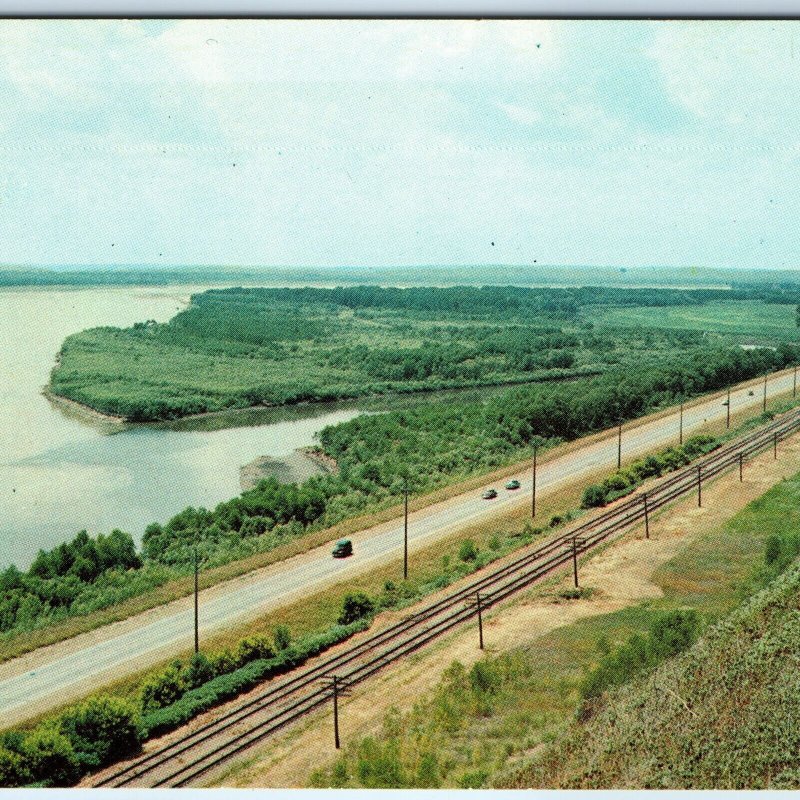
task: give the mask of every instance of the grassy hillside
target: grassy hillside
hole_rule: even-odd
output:
[[[576,722],[539,760],[502,782],[504,787],[667,789],[800,788],[800,728],[796,723],[800,709],[800,566],[795,566],[716,626],[686,654],[664,664],[646,679],[605,696],[586,723]]]

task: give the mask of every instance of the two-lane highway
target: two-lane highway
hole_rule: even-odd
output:
[[[191,646],[192,598],[184,598],[159,608],[0,665],[0,710],[5,724],[29,717],[84,694],[108,680],[129,674]],[[372,527],[353,536],[355,554],[344,561],[331,558],[329,544],[200,593],[201,636],[212,634],[348,578],[400,555],[403,541],[402,519]],[[497,500],[482,501],[480,489],[428,507],[410,515],[409,541],[412,551],[467,525],[487,519],[519,503],[530,503],[531,476],[529,470],[514,476],[521,484],[519,491],[507,492],[500,486]],[[611,430],[607,436],[574,446],[570,451],[539,465],[537,472],[537,496],[543,496],[564,485],[589,476],[603,468],[614,469],[617,458],[617,430]],[[634,425],[623,432],[623,461],[677,443],[679,427],[678,409]],[[725,418],[724,396],[717,395],[683,409],[683,436],[689,436],[708,422]],[[731,391],[731,413],[747,409],[757,413],[762,403],[762,385],[754,384]],[[768,397],[793,390],[793,374],[789,372],[769,377]]]

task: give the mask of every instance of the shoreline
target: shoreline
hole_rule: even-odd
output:
[[[570,382],[603,374],[603,370],[594,369],[565,375],[542,376],[530,380],[508,381],[406,391],[397,390],[324,400],[309,401],[305,400],[293,403],[274,404],[259,404],[240,407],[234,407],[185,415],[167,419],[157,419],[145,421],[133,421],[126,417],[97,410],[87,404],[64,397],[54,392],[49,384],[42,389],[42,394],[53,402],[78,411],[91,421],[108,422],[132,427],[141,426],[166,426],[195,421],[209,420],[229,415],[243,415],[252,412],[299,408],[303,409],[349,403],[369,402],[417,397],[433,394],[472,392],[484,390],[559,382]]]
[[[135,425],[126,418],[121,416],[99,411],[86,404],[65,397],[54,392],[49,384],[42,388],[41,393],[48,401],[66,413],[88,424],[112,426],[120,428]]]

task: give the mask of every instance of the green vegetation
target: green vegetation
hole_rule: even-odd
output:
[[[54,786],[71,785],[87,773],[137,749],[141,742],[179,727],[203,711],[231,699],[265,681],[299,667],[327,649],[370,627],[377,612],[388,609],[399,609],[479,569],[523,543],[530,543],[534,534],[527,529],[521,532],[493,534],[488,551],[480,551],[473,541],[462,542],[459,553],[468,545],[473,557],[453,563],[447,556],[426,580],[415,583],[386,581],[381,592],[371,598],[364,592],[345,593],[336,623],[294,641],[286,625],[277,625],[271,638],[261,634],[252,635],[216,652],[194,654],[188,661],[176,660],[164,668],[144,676],[120,698],[112,700],[105,694],[95,695],[83,703],[62,711],[57,717],[45,719],[32,729],[7,731],[0,735],[0,786],[17,786],[31,783]],[[52,771],[32,750],[42,747],[42,739],[55,749],[64,763]],[[97,717],[101,711],[108,712],[104,721],[91,727],[73,722],[87,716],[87,707]],[[93,737],[89,745],[82,745],[80,737]],[[72,739],[64,739],[63,731],[75,733]]]
[[[636,307],[597,307],[587,313],[587,317],[598,329],[661,330],[674,330],[704,332],[722,338],[763,343],[786,340],[796,340],[795,306],[788,304],[746,300],[711,301],[702,305],[673,306],[659,309],[659,314],[653,314],[652,309],[644,306]]]
[[[690,438],[682,446],[668,448],[659,453],[633,462],[630,466],[616,471],[601,483],[588,485],[583,494],[582,507],[587,509],[602,506],[614,500],[631,493],[648,478],[660,476],[664,473],[677,470],[699,456],[710,452],[720,445],[720,440],[707,434]]]
[[[123,699],[99,695],[67,710],[56,718],[47,720],[30,731],[11,731],[0,734],[0,787],[14,787],[27,785],[48,786],[68,786],[73,784],[83,775],[136,751],[141,741],[141,719],[135,705]]]
[[[654,620],[646,636],[635,634],[626,642],[605,655],[594,669],[589,672],[581,686],[581,695],[585,701],[598,696],[610,688],[627,683],[639,674],[652,669],[666,659],[674,656],[688,648],[696,639],[700,631],[701,621],[696,611],[690,609],[666,612]]]
[[[786,725],[800,707],[800,694],[786,667],[800,657],[800,567],[790,561],[800,533],[800,474],[773,487],[719,530],[707,531],[656,572],[655,580],[666,592],[663,598],[567,625],[514,650],[483,659],[469,670],[456,662],[448,669],[435,689],[424,694],[410,711],[390,710],[379,734],[350,740],[339,758],[313,772],[309,784],[318,787],[611,788],[797,788],[797,734]],[[687,650],[707,622],[706,636]]]
[[[792,723],[800,709],[800,689],[793,666],[800,658],[800,567],[795,566],[710,631],[686,654],[662,666],[650,676],[608,695],[589,723],[575,723],[544,755],[503,783],[515,787],[694,789],[800,789],[800,730]]]
[[[699,302],[720,292],[685,293],[668,290],[563,289],[540,290],[515,287],[385,288],[363,286],[332,289],[213,289],[193,297],[191,306],[167,323],[141,322],[128,329],[98,328],[76,334],[65,340],[50,382],[53,393],[135,421],[169,419],[207,411],[457,387],[521,383],[595,373],[616,364],[634,363],[644,350],[650,356],[698,347],[702,337],[689,331],[598,333],[582,323],[579,310],[590,303],[643,303],[649,306]]]
[[[36,570],[23,573],[11,567],[0,575],[0,634],[8,635],[100,609],[150,590],[191,570],[195,546],[206,568],[270,550],[301,536],[364,513],[389,507],[400,500],[407,475],[412,490],[421,494],[525,458],[533,441],[548,445],[600,430],[623,418],[631,419],[686,397],[725,386],[799,361],[800,347],[783,344],[775,350],[721,349],[688,353],[678,361],[655,362],[650,370],[614,370],[605,375],[557,385],[519,386],[482,401],[454,401],[447,404],[415,404],[404,410],[361,416],[320,432],[321,449],[338,463],[339,473],[314,476],[302,484],[282,484],[272,477],[214,509],[187,508],[165,523],[152,523],[144,532],[141,555],[123,548],[113,566],[103,567],[109,541],[122,548],[124,535],[116,533],[91,545],[80,536],[77,561],[59,549],[37,556]]]

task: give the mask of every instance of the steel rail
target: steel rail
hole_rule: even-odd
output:
[[[322,674],[343,666],[387,643],[460,603],[466,598],[511,576],[511,581],[481,598],[485,606],[490,606],[561,566],[571,558],[571,553],[558,553],[568,543],[583,532],[591,534],[580,548],[581,555],[613,534],[633,524],[645,515],[639,495],[597,515],[438,601],[358,643],[345,652],[324,661],[301,674],[279,684],[179,740],[150,753],[95,784],[123,786],[157,769],[179,755],[215,737],[266,708],[268,704],[272,706],[318,680]],[[693,489],[697,482],[696,469],[700,464],[702,479],[709,479],[738,461],[740,454],[752,455],[800,426],[800,411],[783,415],[777,420],[718,448],[689,467],[678,470],[647,492],[649,508],[655,510]],[[362,680],[403,655],[422,646],[435,637],[470,618],[474,613],[474,609],[460,609],[448,617],[415,633],[411,637],[343,675],[350,682]],[[283,707],[251,731],[256,737],[223,744],[154,784],[160,785],[177,777],[181,772],[238,742],[237,752],[321,704],[327,698],[326,689],[317,691]],[[558,554],[529,571],[514,574],[554,553]],[[216,761],[202,766],[198,775],[217,765]],[[181,779],[179,786],[197,776],[193,774]],[[222,761],[234,753],[221,755]]]

